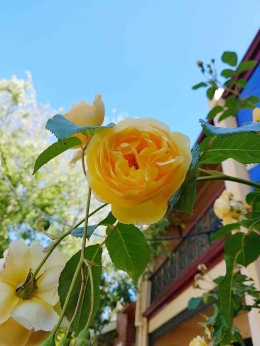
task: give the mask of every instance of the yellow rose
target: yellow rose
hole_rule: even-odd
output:
[[[189,346],[208,346],[204,339],[205,338],[203,338],[199,336],[198,336],[192,340],[189,344]]]
[[[168,204],[168,200],[182,184],[184,180],[191,161],[190,141],[188,137],[178,132],[173,132],[163,123],[153,119],[125,119],[112,128],[104,130],[100,133],[95,134],[90,143],[87,150],[87,163],[88,167],[87,178],[89,185],[100,198],[112,205],[112,212],[117,219],[126,224],[151,224],[160,220],[166,212]]]
[[[101,95],[95,95],[95,99],[92,105],[84,101],[80,101],[78,104],[73,104],[70,110],[63,116],[75,124],[79,126],[99,126],[103,123],[105,110],[104,105],[101,99]],[[87,145],[86,144],[88,141],[88,136],[79,133],[74,135],[74,136],[79,138],[82,142],[81,146]],[[78,148],[79,146],[75,146],[72,148]]]
[[[260,108],[254,108],[253,113],[253,121],[258,122],[260,121]]]
[[[53,252],[45,263],[37,276],[36,285],[26,284],[30,276],[44,257],[43,248],[38,244],[32,244],[29,248],[23,241],[17,240],[11,243],[8,250],[4,254],[4,258],[0,260],[0,346],[40,346],[47,337],[57,322],[59,317],[56,311],[56,306],[59,301],[58,292],[58,282],[60,274],[65,265],[65,261],[62,255],[58,250],[54,250]]]

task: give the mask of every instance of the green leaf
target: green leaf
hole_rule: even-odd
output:
[[[241,132],[240,134],[238,133],[225,137],[220,136],[215,138],[205,138],[200,145],[201,152],[205,152],[200,159],[200,163],[214,164],[219,163],[229,158],[231,158],[243,164],[256,163],[260,163],[260,136],[256,133],[247,133]]]
[[[192,151],[192,160],[184,181],[182,185],[175,193],[170,200],[171,209],[172,208],[180,212],[185,212],[192,215],[193,211],[193,207],[196,197],[196,188],[198,173],[198,169],[200,150],[198,145],[196,144]]]
[[[193,310],[197,308],[200,304],[202,301],[202,297],[195,297],[191,298],[188,302],[188,310]]]
[[[216,106],[208,113],[207,118],[208,119],[212,119],[218,114],[223,111],[223,107],[222,107],[218,105]]]
[[[92,273],[93,277],[94,289],[94,298],[93,318],[99,307],[100,297],[99,289],[101,273],[102,269],[101,262],[101,258],[102,250],[99,244],[95,244],[87,247],[85,251],[85,257],[87,260],[96,264],[91,266]],[[91,296],[90,281],[88,269],[85,265],[86,280],[86,284],[85,291],[83,295],[82,302],[80,306],[72,327],[73,331],[78,335],[81,330],[85,327],[90,312],[91,304]],[[80,259],[81,251],[79,251],[67,262],[60,276],[59,282],[59,286],[58,291],[62,308],[63,306],[70,286],[78,264]],[[65,314],[69,321],[70,321],[74,313],[77,303],[82,281],[80,273],[72,292],[70,300],[67,308]]]
[[[201,82],[197,84],[192,87],[193,91],[194,90],[198,89],[202,87],[207,87],[207,84],[205,82]]]
[[[242,78],[238,79],[238,81],[236,82],[236,86],[239,88],[244,88],[246,86],[247,82],[244,78]]]
[[[254,206],[256,204],[260,202],[260,191],[253,191],[255,192],[251,192],[247,194],[246,199],[246,203],[250,205],[250,206]]]
[[[107,233],[110,234],[106,241],[106,245],[110,256],[112,261],[117,268],[127,272],[136,284],[138,279],[145,269],[149,260],[150,253],[149,252],[149,248],[142,232],[136,226],[132,225],[127,225],[120,223],[118,223],[114,230],[107,228]]]
[[[257,61],[253,60],[249,60],[251,61],[244,61],[240,63],[237,69],[237,72],[240,73],[244,72],[253,68],[257,65]]]
[[[238,255],[243,246],[243,242],[245,235],[242,231],[231,236],[226,240],[225,245],[225,254],[224,258],[226,263],[226,274],[224,278],[219,285],[219,294],[221,309],[229,330],[231,330],[232,326],[233,314],[233,307],[232,303],[231,292],[233,281],[234,270]]]
[[[207,322],[208,326],[209,324],[214,325],[219,313],[219,310],[217,305],[215,304],[213,304],[213,306],[214,310],[213,315],[208,318]]]
[[[226,110],[225,110],[219,118],[219,121],[221,121],[229,117],[230,116],[236,116],[237,112],[238,112],[238,108],[230,108]]]
[[[231,79],[227,80],[224,84],[224,86],[225,86],[229,87],[234,85],[235,83],[233,79]]]
[[[219,239],[228,235],[231,231],[240,227],[240,224],[238,223],[234,223],[232,224],[231,224],[224,226],[215,233],[212,235],[211,240],[213,242]]]
[[[240,252],[237,259],[237,263],[238,263],[246,267],[251,263],[253,262],[259,257],[260,253],[260,237],[257,233],[253,232],[249,232],[251,233],[245,235],[243,245],[243,247]],[[259,218],[258,223],[260,223],[260,219]]]
[[[243,339],[240,333],[236,331],[234,333],[234,341],[238,342],[238,344],[239,342],[241,346],[245,346],[244,340]]]
[[[79,138],[74,137],[72,138],[68,138],[62,141],[57,142],[48,147],[48,148],[39,155],[35,162],[33,174],[34,174],[44,165],[55,157],[59,155],[72,147],[80,144],[81,142]]]
[[[60,114],[56,114],[53,118],[49,119],[46,125],[46,129],[50,131],[60,140],[64,139],[71,136],[72,135],[80,132],[85,135],[92,136],[96,133],[96,132],[101,131],[106,128],[111,128],[116,125],[114,124],[109,124],[106,126],[79,126],[73,123]]]
[[[232,95],[230,96],[228,96],[225,101],[225,106],[231,108],[229,107],[233,107],[236,106],[239,102],[239,100]]]
[[[242,126],[235,128],[223,128],[214,126],[205,121],[201,119],[199,120],[203,129],[203,131],[207,137],[220,136],[221,136],[225,137],[233,134],[248,133],[256,133],[260,132],[260,122],[256,123],[257,122],[249,122]]]
[[[246,228],[250,230],[255,230],[253,229],[259,230],[260,224],[260,218],[256,218],[252,219],[246,219],[236,223],[225,225],[227,226],[224,226],[215,233],[212,235],[211,240],[212,242],[224,237],[229,234],[232,230],[239,229],[241,226]]]
[[[224,78],[229,78],[234,76],[235,75],[235,71],[231,69],[225,69],[221,72],[221,76],[226,77]]]
[[[214,96],[216,89],[215,87],[211,87],[207,89],[207,93],[206,93],[209,100],[212,100]]]
[[[236,66],[237,64],[238,58],[236,53],[234,52],[227,51],[223,53],[221,59],[223,62],[231,66]]]
[[[91,235],[92,235],[96,228],[103,225],[104,226],[109,226],[113,225],[116,221],[116,219],[113,215],[112,212],[108,212],[110,213],[101,221],[97,224],[93,225],[89,225],[87,228],[87,239],[89,239]],[[82,237],[83,235],[84,227],[77,227],[79,228],[74,229],[71,234],[76,237]]]
[[[246,109],[250,109],[255,108],[257,103],[260,102],[260,98],[259,98],[256,96],[251,96],[245,99],[241,100],[240,99],[241,107],[241,108]]]

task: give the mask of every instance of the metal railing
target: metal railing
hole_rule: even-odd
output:
[[[173,252],[172,256],[166,260],[163,264],[151,277],[151,303],[173,283],[197,260],[211,247],[210,236],[223,226],[220,221],[216,216],[213,210],[213,207],[211,207],[184,238]]]

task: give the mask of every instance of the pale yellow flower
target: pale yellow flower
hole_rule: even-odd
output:
[[[189,346],[208,346],[203,337],[198,336],[192,340],[189,344]]]
[[[238,222],[244,219],[246,214],[246,210],[245,207],[242,202],[233,200],[233,195],[225,190],[224,190],[220,197],[215,201],[214,206],[214,211],[217,217],[221,219],[222,219],[222,223],[224,226],[230,224]]]
[[[86,155],[88,168],[87,179],[90,186],[96,195],[112,205],[112,212],[117,219],[126,224],[151,224],[157,222],[165,215],[168,205],[168,200],[179,188],[184,180],[191,161],[190,141],[188,137],[178,132],[172,132],[164,123],[148,118],[138,119],[125,119],[112,128],[104,130],[100,133],[95,134],[88,147]]]
[[[230,205],[231,194],[224,190],[217,200],[215,201],[214,206],[214,211],[217,217],[221,219],[223,219],[231,212]]]
[[[258,108],[254,108],[253,111],[253,121],[258,122],[260,121],[260,108],[256,107]]]
[[[77,104],[73,104],[71,109],[63,116],[75,124],[79,126],[99,126],[103,124],[105,111],[104,105],[101,99],[101,95],[95,95],[95,99],[92,105],[85,101],[81,101]],[[89,138],[81,133],[78,133],[72,136],[78,137],[82,141],[81,146],[84,146],[88,142]],[[76,146],[72,148],[76,148],[80,146]]]
[[[57,322],[59,317],[54,308],[59,301],[58,292],[58,282],[60,274],[66,264],[62,254],[58,250],[54,250],[37,275],[37,281],[32,285],[24,286],[45,255],[42,247],[38,244],[33,244],[29,247],[23,241],[17,240],[12,242],[4,254],[4,259],[0,259],[0,346],[32,346],[41,345]]]

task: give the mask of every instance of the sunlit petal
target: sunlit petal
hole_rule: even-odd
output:
[[[47,331],[51,331],[57,322],[58,320],[58,315],[51,306],[47,304],[39,298],[35,297],[29,300],[19,301],[17,305],[13,309],[11,315],[12,318],[27,329],[35,331],[42,330]]]

